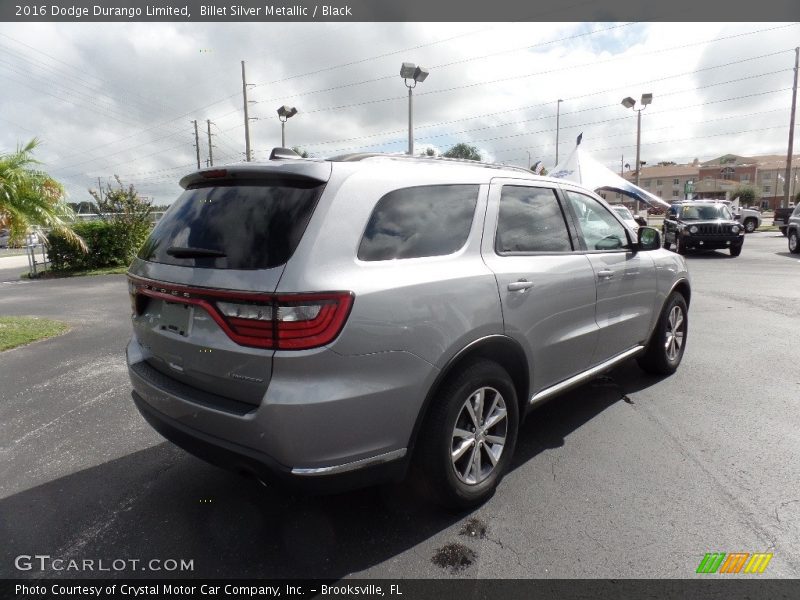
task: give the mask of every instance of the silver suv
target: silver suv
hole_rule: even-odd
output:
[[[522,417],[538,404],[635,356],[648,373],[670,374],[679,366],[686,343],[690,282],[684,258],[661,248],[658,231],[642,226],[635,235],[595,193],[564,181],[536,176],[527,171],[466,162],[392,156],[352,155],[330,160],[279,159],[198,171],[180,180],[184,190],[153,231],[128,271],[134,335],[126,349],[134,400],[142,415],[165,437],[208,461],[254,475],[263,481],[275,474],[330,490],[400,479],[412,468],[441,503],[458,508],[474,505],[490,497],[510,463]]]

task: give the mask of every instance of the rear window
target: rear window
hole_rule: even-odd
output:
[[[177,200],[156,226],[139,253],[139,258],[152,262],[182,266],[219,269],[267,269],[285,264],[294,252],[305,230],[324,186],[316,181],[261,181],[256,182],[216,183],[212,185],[187,189]]]
[[[365,261],[377,261],[437,256],[451,254],[457,251],[466,243],[472,223],[479,190],[479,185],[435,185],[399,189],[386,194],[377,203],[369,220],[358,250],[358,259]]]

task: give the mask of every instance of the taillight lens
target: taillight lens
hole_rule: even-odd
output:
[[[131,277],[129,283],[132,305],[135,311],[136,298],[142,296],[159,298],[169,301],[196,305],[203,307],[232,340],[241,345],[268,349],[291,350],[304,350],[326,345],[338,336],[346,321],[353,303],[354,295],[350,292],[332,292],[297,294],[265,294],[211,290],[151,282]]]

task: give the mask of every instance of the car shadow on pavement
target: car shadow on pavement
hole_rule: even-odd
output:
[[[628,395],[656,384],[665,378],[645,374],[637,365],[635,361],[631,360],[596,378],[584,385],[555,398],[530,412],[521,429],[512,469],[522,465],[544,450],[563,446],[567,436],[611,406],[619,402],[635,403]]]
[[[57,479],[0,500],[0,577],[261,577],[265,578],[304,577],[335,579],[382,564],[470,516],[471,512],[453,513],[434,507],[411,482],[327,496],[296,495],[283,488],[270,488],[202,462],[165,442]],[[521,466],[547,448],[563,445],[569,434],[634,391],[658,381],[644,375],[633,364],[623,366],[535,410],[523,427],[512,469]],[[102,559],[109,565],[113,559],[139,559],[143,562],[119,572],[15,571],[14,558],[21,554],[46,554],[55,558]],[[193,571],[175,572],[144,570],[149,559],[193,560]],[[530,481],[531,490],[538,486],[535,478]],[[431,557],[421,556],[420,560],[429,564]]]
[[[695,259],[707,259],[711,260],[716,259],[727,259],[736,258],[731,256],[727,250],[695,250],[687,252],[683,257],[690,260]]]

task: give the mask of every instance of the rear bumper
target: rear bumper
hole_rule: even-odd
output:
[[[399,480],[405,476],[408,462],[404,452],[392,460],[381,460],[375,463],[355,465],[353,470],[322,472],[310,476],[306,473],[293,471],[290,467],[280,464],[267,454],[207,434],[186,426],[152,408],[137,392],[133,390],[132,397],[135,405],[146,421],[166,439],[195,456],[213,465],[255,478],[268,486],[284,486],[312,493],[333,493]]]
[[[304,489],[336,491],[401,478],[407,465],[407,447],[427,390],[438,372],[432,365],[407,352],[387,352],[361,356],[342,356],[325,348],[275,357],[267,393],[256,404],[224,403],[199,389],[173,382],[169,378],[142,366],[148,355],[133,337],[128,347],[128,363],[135,404],[147,421],[166,438],[208,462],[230,469],[251,474],[262,480],[296,480]]]

